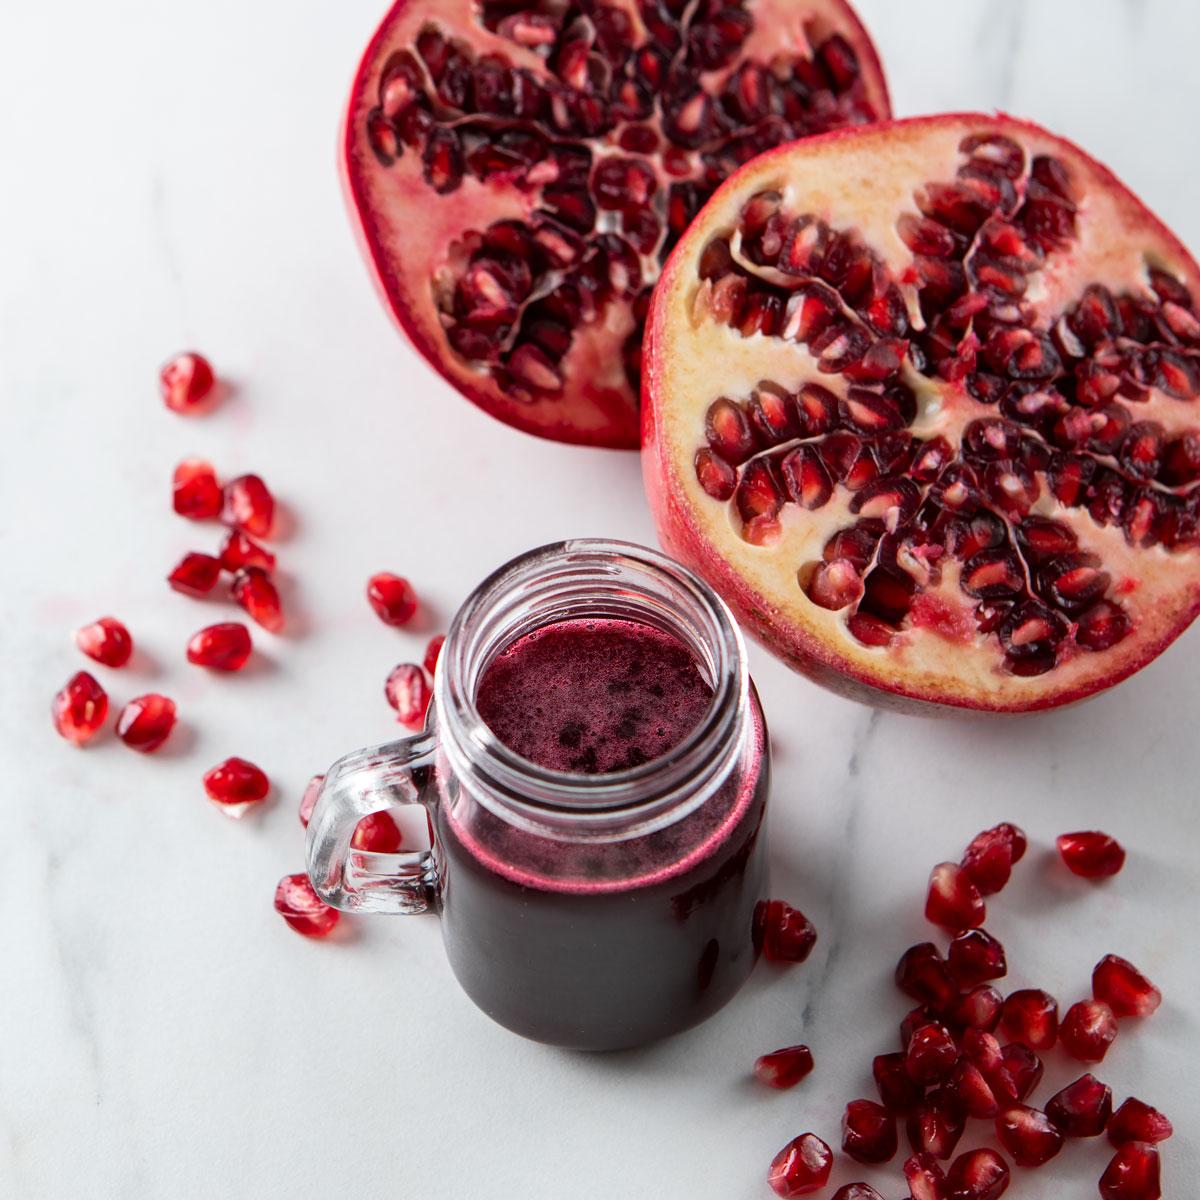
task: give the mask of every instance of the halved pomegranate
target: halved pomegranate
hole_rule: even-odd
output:
[[[874,47],[845,0],[478,0],[400,0],[391,9],[364,53],[346,113],[343,154],[350,204],[379,288],[397,321],[419,350],[459,391],[494,416],[528,432],[573,443],[631,448],[638,444],[638,394],[643,320],[664,258],[715,187],[749,158],[791,139],[888,116],[888,95]]]
[[[764,155],[723,185],[681,240],[655,294],[647,330],[643,470],[662,541],[721,590],[749,628],[799,670],[845,694],[901,708],[952,707],[1003,712],[1043,709],[1086,697],[1127,677],[1161,652],[1200,612],[1200,269],[1178,240],[1110,173],[1075,147],[1037,127],[1003,117],[951,114],[823,135]]]

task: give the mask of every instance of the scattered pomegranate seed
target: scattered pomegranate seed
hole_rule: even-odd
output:
[[[897,1152],[898,1142],[895,1118],[885,1107],[871,1100],[859,1099],[847,1103],[842,1124],[842,1148],[845,1153],[860,1163],[869,1164],[883,1163],[891,1160]]]
[[[964,1057],[978,1067],[989,1078],[1004,1070],[1005,1064],[1002,1047],[996,1037],[989,1032],[971,1029],[964,1032],[961,1042]]]
[[[956,1158],[946,1175],[946,1183],[951,1200],[996,1200],[1007,1190],[1010,1180],[1010,1172],[1007,1164],[1001,1155],[994,1150],[985,1148],[967,1152]]]
[[[1162,1112],[1131,1096],[1117,1108],[1107,1126],[1106,1131],[1109,1141],[1118,1146],[1126,1142],[1134,1141],[1157,1144],[1171,1137],[1173,1133],[1172,1123]]]
[[[261,478],[253,474],[247,474],[236,478],[226,484],[223,494],[223,502],[220,518],[224,524],[238,529],[254,537],[269,537],[274,523],[275,503],[273,496]]]
[[[842,1186],[834,1194],[831,1200],[884,1200],[877,1190],[863,1182],[854,1182]]]
[[[361,851],[373,853],[397,853],[403,844],[401,832],[390,814],[384,811],[379,811],[362,818],[357,825],[351,841],[352,848]]]
[[[251,567],[259,568],[269,574],[274,571],[276,563],[275,555],[268,551],[241,531],[236,529],[229,532],[220,548],[220,566],[232,574],[244,568]]]
[[[949,1031],[943,1026],[934,1022],[929,1022],[915,1029],[908,1044],[906,1054],[906,1069],[913,1080],[919,1084],[927,1086],[943,1081],[948,1077],[959,1057],[958,1049]]]
[[[278,591],[270,576],[262,568],[248,567],[237,572],[230,585],[231,595],[256,623],[269,632],[277,633],[282,630],[284,622],[281,603]]]
[[[82,746],[93,739],[103,726],[108,710],[108,697],[101,685],[87,672],[82,671],[75,674],[55,696],[52,705],[52,715],[56,731],[65,739],[77,746]]]
[[[197,632],[188,643],[186,653],[187,659],[190,663],[212,669],[231,672],[241,670],[251,654],[252,644],[249,630],[242,623],[230,622],[212,625]]]
[[[1092,979],[1093,994],[1096,999],[1107,1004],[1118,1018],[1132,1016],[1143,1017],[1151,1015],[1159,1008],[1162,999],[1161,992],[1139,971],[1125,959],[1109,954],[1094,967]]]
[[[159,748],[167,739],[176,722],[176,707],[174,701],[158,693],[149,693],[129,701],[122,709],[119,715],[116,729],[117,735],[127,746],[142,753],[150,753]]]
[[[1090,1074],[1086,1074],[1054,1095],[1045,1106],[1046,1115],[1064,1136],[1074,1138],[1093,1137],[1102,1134],[1112,1113],[1111,1089]]]
[[[986,918],[986,906],[977,888],[965,870],[956,864],[946,862],[936,865],[931,873],[925,911],[926,919],[953,932],[980,926]]]
[[[809,957],[817,939],[817,931],[809,919],[798,909],[781,900],[760,901],[756,908],[755,917],[763,953],[768,961],[780,963],[802,963]]]
[[[873,1060],[872,1071],[881,1100],[888,1110],[895,1113],[906,1113],[912,1110],[923,1097],[923,1090],[909,1076],[905,1066],[905,1056],[900,1053],[877,1055]]]
[[[160,369],[160,379],[162,399],[168,408],[177,413],[186,413],[205,400],[212,392],[215,382],[213,370],[207,359],[195,352],[184,352],[173,357]]]
[[[193,520],[203,520],[216,518],[220,512],[222,504],[222,491],[212,464],[203,459],[188,459],[178,463],[173,476],[173,505],[175,513]]]
[[[1044,1112],[1021,1104],[1016,1104],[1008,1107],[997,1115],[995,1124],[997,1137],[1001,1144],[1012,1156],[1017,1165],[1024,1167],[1034,1167],[1042,1165],[1058,1154],[1064,1143],[1063,1136]]]
[[[904,993],[936,1010],[946,1009],[955,1002],[958,996],[958,985],[947,963],[934,945],[927,942],[913,946],[902,955],[897,965],[895,976],[896,985]]]
[[[203,597],[212,591],[220,577],[221,563],[217,558],[203,553],[188,552],[166,578],[172,588],[180,593],[196,597]]]
[[[945,1160],[950,1158],[964,1131],[965,1112],[957,1098],[945,1088],[936,1088],[927,1095],[907,1117],[906,1129],[911,1146],[918,1154],[930,1154],[935,1158]]]
[[[1059,853],[1069,870],[1076,875],[1087,878],[1100,878],[1112,876],[1120,871],[1126,859],[1126,852],[1115,839],[1101,832],[1091,831],[1059,835],[1057,842]]]
[[[74,636],[75,644],[85,655],[106,666],[120,668],[128,662],[133,650],[133,641],[126,626],[114,617],[106,616],[77,630]]]
[[[984,983],[962,995],[954,1007],[951,1015],[954,1022],[968,1029],[977,1029],[991,1032],[998,1027],[1003,1007],[1003,997],[995,987]]]
[[[1054,1046],[1058,1033],[1058,1006],[1054,998],[1041,989],[1022,989],[1010,994],[1004,1004],[1000,1026],[1007,1037],[1031,1050],[1042,1051]]]
[[[299,817],[302,827],[307,828],[313,811],[325,779],[323,773],[312,777],[305,789],[299,807]]]
[[[417,598],[414,590],[406,579],[387,572],[382,572],[374,575],[369,579],[366,592],[369,603],[382,622],[391,626],[403,626],[411,620],[417,609]]]
[[[1103,1200],[1160,1200],[1161,1190],[1159,1153],[1154,1146],[1143,1142],[1131,1142],[1119,1148],[1107,1166],[1099,1182],[1099,1191]]]
[[[904,1162],[903,1169],[912,1200],[945,1200],[945,1178],[943,1170],[933,1155],[919,1151]]]
[[[1083,1062],[1094,1063],[1102,1061],[1117,1034],[1117,1023],[1111,1008],[1101,1001],[1091,1000],[1078,1002],[1069,1008],[1063,1019],[1059,1029],[1061,1043],[1068,1054]]]
[[[317,896],[307,875],[303,872],[282,877],[277,887],[274,900],[274,908],[294,930],[306,936],[320,938],[327,936],[337,924],[340,917],[339,911],[326,904]]]
[[[960,1059],[956,1064],[946,1086],[957,1099],[970,1117],[978,1119],[989,1119],[995,1117],[1000,1107],[992,1086],[977,1065],[965,1059]]]
[[[937,1015],[929,1006],[918,1006],[908,1012],[902,1020],[899,1029],[901,1046],[907,1049],[915,1031],[922,1026],[938,1020]]]
[[[385,685],[385,695],[389,704],[396,710],[398,721],[411,729],[422,728],[431,698],[429,685],[421,667],[411,663],[404,663],[395,667],[388,676]]]
[[[809,1047],[801,1044],[780,1049],[759,1057],[754,1064],[754,1075],[767,1086],[778,1089],[788,1089],[794,1086],[813,1070],[813,1058]]]
[[[1011,823],[1002,823],[977,835],[967,847],[960,864],[982,896],[988,896],[1001,890],[1009,880],[1012,867],[1025,853],[1027,842],[1023,831]]]
[[[205,790],[210,800],[217,804],[225,815],[235,818],[241,817],[252,805],[262,802],[269,793],[270,785],[266,774],[253,763],[238,757],[231,757],[206,773],[203,780]]]
[[[1016,1101],[1022,1101],[1030,1095],[1042,1078],[1044,1066],[1039,1056],[1032,1050],[1021,1044],[1013,1044],[1004,1046],[1002,1053],[1003,1061],[1003,1080],[1008,1082],[1012,1092],[1006,1098]]]
[[[818,1191],[826,1185],[833,1166],[833,1156],[829,1145],[812,1133],[805,1133],[795,1138],[782,1148],[772,1161],[768,1174],[768,1182],[777,1195],[786,1199]]]
[[[966,988],[1005,976],[1007,972],[1006,956],[1003,945],[983,929],[970,929],[959,934],[951,941],[947,956],[950,969],[961,987]]]
[[[445,635],[435,635],[428,643],[423,661],[423,665],[427,673],[432,677],[435,673],[436,668],[445,639]]]

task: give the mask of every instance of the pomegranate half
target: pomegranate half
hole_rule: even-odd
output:
[[[1035,126],[1000,116],[954,114],[831,133],[774,150],[744,167],[714,195],[677,246],[655,295],[648,323],[643,412],[644,476],[664,545],[716,585],[752,632],[799,670],[845,695],[907,709],[931,705],[1008,712],[1048,708],[1085,697],[1125,678],[1160,653],[1200,611],[1200,269],[1182,245],[1113,175],[1073,145]]]
[[[401,0],[393,6],[367,48],[352,88],[343,137],[345,179],[362,241],[387,305],[417,348],[459,391],[494,416],[523,430],[562,441],[613,447],[637,447],[641,332],[650,294],[668,252],[717,184],[756,154],[794,138],[889,116],[888,95],[874,47],[845,0]]]

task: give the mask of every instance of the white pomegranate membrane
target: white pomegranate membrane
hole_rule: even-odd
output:
[[[345,172],[352,205],[384,298],[419,350],[469,399],[516,427],[560,440],[618,447],[637,446],[642,323],[664,259],[717,184],[756,154],[793,138],[888,116],[887,92],[873,46],[844,0],[593,0],[577,5],[541,0],[520,7],[504,0],[401,0],[391,10],[368,47],[352,90],[345,129]]]
[[[1038,709],[1078,699],[1122,679],[1151,659],[1188,625],[1200,607],[1200,363],[1200,270],[1178,241],[1105,169],[1043,129],[1003,118],[954,114],[832,134],[766,154],[728,181],[699,216],[673,256],[656,297],[649,328],[644,459],[646,482],[665,545],[713,582],[752,630],[799,669],[848,694],[910,708],[922,702],[1003,711]]]

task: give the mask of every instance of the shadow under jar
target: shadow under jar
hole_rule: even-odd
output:
[[[349,756],[331,768],[309,825],[308,864],[315,889],[328,903],[351,912],[408,913],[437,909],[451,966],[466,992],[493,1020],[526,1037],[567,1047],[600,1051],[640,1045],[692,1026],[721,1008],[745,982],[755,962],[754,908],[768,886],[764,817],[770,766],[763,715],[748,675],[741,638],[723,602],[696,576],[657,552],[621,542],[577,540],[544,547],[511,561],[477,588],[454,619],[440,655],[426,732],[416,737]],[[428,810],[431,849],[383,856],[350,849],[356,821],[379,808],[413,803]],[[611,694],[611,712],[596,699]]]

